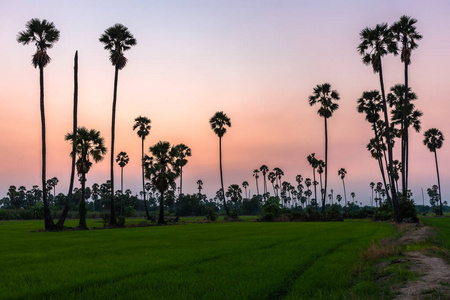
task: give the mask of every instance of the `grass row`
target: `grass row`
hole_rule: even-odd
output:
[[[36,221],[0,222],[0,249],[2,256],[0,263],[0,289],[4,298],[19,299],[37,297],[52,299],[82,298],[108,298],[112,299],[135,298],[188,299],[312,299],[348,298],[349,288],[355,285],[355,269],[361,261],[361,254],[371,243],[393,233],[391,224],[360,221],[317,223],[257,223],[251,222],[196,224],[169,226],[140,227],[123,229],[57,232],[31,232],[42,225]],[[99,226],[95,221],[89,220],[88,226]]]

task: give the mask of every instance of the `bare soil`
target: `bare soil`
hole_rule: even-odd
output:
[[[406,258],[411,264],[410,270],[422,276],[418,280],[408,283],[397,292],[399,293],[395,299],[400,300],[427,299],[450,299],[450,266],[443,258],[429,256],[432,251],[424,251],[409,252],[405,253]],[[435,233],[433,229],[427,226],[417,227],[413,225],[402,225],[401,230],[405,232],[397,242],[399,245],[403,245],[423,242],[433,237]]]

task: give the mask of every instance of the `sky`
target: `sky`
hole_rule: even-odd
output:
[[[70,177],[70,144],[64,141],[64,135],[72,129],[73,89],[73,59],[76,49],[79,54],[79,98],[78,125],[100,131],[109,150],[114,70],[102,45],[98,40],[104,30],[117,23],[126,25],[137,41],[137,45],[126,52],[128,65],[119,72],[115,152],[128,152],[131,161],[124,169],[124,189],[130,188],[135,195],[140,189],[140,169],[141,141],[132,127],[137,116],[145,116],[151,119],[151,131],[145,142],[145,150],[159,141],[167,141],[173,144],[184,143],[192,149],[192,156],[183,170],[183,193],[196,193],[196,181],[202,179],[205,193],[211,198],[220,187],[218,138],[211,129],[208,120],[218,111],[225,111],[232,123],[222,141],[224,186],[249,181],[251,194],[257,193],[252,171],[264,164],[271,169],[279,166],[285,173],[283,179],[295,184],[295,176],[313,177],[306,158],[311,153],[324,160],[324,124],[315,107],[309,107],[308,98],[316,85],[328,82],[340,95],[339,108],[328,121],[329,131],[328,186],[343,196],[342,182],[337,173],[342,166],[348,171],[345,181],[347,193],[355,192],[357,201],[367,205],[372,194],[368,183],[382,181],[377,164],[365,148],[372,135],[370,126],[356,110],[356,102],[365,90],[380,89],[378,75],[363,63],[356,49],[360,41],[359,31],[383,23],[392,24],[405,14],[417,19],[417,29],[423,38],[412,55],[409,77],[411,88],[417,95],[416,107],[423,112],[421,133],[410,133],[410,186],[416,203],[422,204],[422,187],[425,193],[425,204],[429,204],[426,189],[437,183],[434,156],[422,143],[424,131],[433,127],[440,129],[446,137],[450,131],[448,91],[449,87],[450,49],[450,1],[385,0],[371,1],[287,1],[283,0],[171,1],[107,1],[36,1],[0,1],[1,54],[4,59],[0,60],[0,197],[4,197],[10,185],[31,187],[40,184],[41,148],[39,101],[39,71],[31,65],[31,56],[35,51],[34,45],[24,46],[16,42],[16,36],[31,18],[48,19],[60,30],[60,39],[48,53],[52,60],[45,70],[45,101],[47,133],[47,176],[60,179],[55,191],[67,194]],[[389,56],[383,60],[386,89],[403,82],[403,67],[399,57]],[[445,145],[438,152],[443,200],[449,199],[450,155]],[[103,161],[95,165],[87,175],[87,186],[109,180],[109,152]],[[115,165],[115,187],[120,188],[120,168]]]

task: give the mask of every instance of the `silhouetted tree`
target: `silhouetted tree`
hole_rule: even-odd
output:
[[[245,192],[245,196],[248,200],[247,189],[248,185],[249,187],[249,183],[246,181],[245,180],[242,184],[243,188],[244,186]]]
[[[183,167],[187,164],[188,160],[185,158],[191,156],[191,149],[184,144],[180,144],[178,145],[177,145],[179,153],[179,157],[177,161],[180,167],[180,197],[183,192],[182,191],[182,179]]]
[[[256,184],[257,194],[259,197],[259,190],[258,183],[259,175],[259,171],[258,169],[254,169],[253,173],[253,177],[255,177]]]
[[[437,154],[436,149],[440,149],[443,145],[444,137],[441,131],[435,128],[432,128],[428,130],[424,133],[425,140],[424,138],[423,142],[431,152],[434,152],[436,168],[438,184],[439,193],[440,211],[440,215],[443,215],[442,197],[440,185],[440,181],[438,165]]]
[[[137,43],[133,35],[129,32],[128,28],[121,24],[115,24],[115,25],[106,29],[99,39],[100,42],[104,44],[104,49],[109,51],[110,55],[110,60],[115,69],[114,86],[112,110],[111,140],[111,159],[110,164],[111,190],[114,191],[114,155],[115,133],[115,120],[116,110],[117,94],[118,72],[126,66],[128,59],[124,56],[124,52],[128,50]],[[110,198],[111,203],[110,222],[111,227],[117,225],[114,200],[114,193],[111,193]]]
[[[343,183],[344,195],[345,201],[345,205],[347,204],[346,193],[345,184],[344,179],[347,173],[348,172],[344,169],[346,168],[342,168],[338,170],[338,174],[341,178]]]

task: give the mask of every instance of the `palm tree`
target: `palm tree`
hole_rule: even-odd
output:
[[[370,185],[372,193],[371,201],[371,205],[373,208],[373,198],[374,200],[373,195],[375,183],[374,182],[370,182]]]
[[[353,203],[355,202],[354,197],[355,199],[355,193],[353,192],[351,192],[351,195]]]
[[[248,185],[249,187],[249,183],[246,181],[245,180],[242,184],[242,185],[245,190],[246,199],[248,199],[247,190]]]
[[[440,183],[438,164],[436,149],[440,149],[443,145],[444,137],[441,131],[435,128],[432,128],[428,130],[424,133],[425,140],[424,138],[423,142],[431,152],[434,152],[436,168],[438,184],[439,193],[440,209],[440,215],[443,215],[442,197]]]
[[[344,169],[346,168],[342,168],[338,170],[338,174],[341,178],[343,183],[344,195],[345,201],[345,205],[347,204],[346,193],[345,184],[344,179],[347,173],[348,172]]]
[[[387,24],[383,23],[384,24],[379,24],[374,28],[367,27],[360,32],[361,43],[357,47],[359,54],[363,56],[363,62],[367,65],[371,64],[374,72],[379,74],[382,100],[382,107],[384,115],[385,131],[385,135],[388,152],[388,163],[387,167],[389,175],[393,174],[392,166],[393,160],[393,155],[390,130],[386,97],[383,78],[382,65],[382,57],[389,53],[397,54],[397,45],[394,39],[393,33],[389,29]],[[401,222],[401,214],[399,206],[397,193],[391,175],[390,177],[390,184],[392,199],[396,221]]]
[[[100,132],[93,129],[89,130],[84,127],[77,128],[76,151],[70,155],[77,155],[78,157],[76,164],[77,171],[82,186],[81,199],[79,209],[80,216],[79,227],[83,229],[87,229],[86,222],[86,215],[85,190],[86,175],[89,171],[92,165],[90,158],[92,158],[94,162],[98,162],[102,160],[107,151],[104,145],[104,139],[100,136]],[[65,141],[72,141],[73,136],[72,132],[65,135]]]
[[[122,197],[123,193],[123,168],[127,165],[129,161],[129,157],[127,153],[122,151],[122,152],[119,153],[116,158],[116,162],[117,162],[121,169],[121,216],[123,213]]]
[[[226,193],[229,198],[235,203],[235,208],[236,214],[237,216],[238,210],[238,200],[240,200],[242,191],[238,184],[233,184],[229,186],[227,191]]]
[[[402,166],[402,177],[403,195],[406,195],[408,184],[408,139],[409,141],[408,133],[407,110],[410,98],[409,96],[408,73],[408,67],[411,62],[411,52],[419,46],[415,41],[422,39],[422,37],[416,30],[415,24],[417,23],[417,20],[403,14],[398,21],[391,26],[391,30],[393,33],[395,41],[399,42],[401,46],[401,60],[404,64],[404,74],[405,82],[404,87],[405,87],[403,100],[402,125],[403,130],[402,133],[402,156],[401,160]]]
[[[322,194],[322,206],[324,211],[325,201],[325,197],[326,195],[322,185],[322,175],[324,171],[325,166],[326,168],[324,161],[322,160],[318,160],[317,163],[317,172],[319,175],[320,186]]]
[[[339,193],[336,197],[337,200],[340,206],[341,199],[342,201],[342,197]]]
[[[277,196],[275,190],[274,182],[275,182],[276,177],[275,172],[269,172],[268,174],[268,178],[271,183],[273,187],[274,192],[274,196]]]
[[[256,183],[257,194],[259,197],[258,177],[259,179],[259,171],[258,169],[254,169],[253,173],[253,177],[255,177]]]
[[[224,190],[223,180],[222,163],[222,151],[221,144],[222,138],[226,132],[227,128],[225,127],[231,127],[231,125],[230,118],[222,111],[218,112],[217,111],[209,121],[211,128],[214,132],[219,138],[219,156],[220,170],[221,186],[223,192]],[[229,211],[227,206],[225,197],[225,193],[222,193],[223,201],[227,216],[229,216]]]
[[[128,59],[124,56],[124,52],[128,50],[137,43],[133,35],[129,32],[128,28],[121,24],[115,24],[115,25],[106,29],[104,33],[100,36],[99,41],[104,44],[104,49],[109,51],[110,55],[110,60],[115,69],[114,90],[113,95],[112,114],[111,137],[111,157],[110,166],[111,190],[114,191],[114,154],[115,132],[115,120],[117,96],[118,72],[126,66]],[[110,197],[111,201],[110,224],[112,227],[117,225],[114,200],[114,192],[112,192]]]
[[[316,157],[315,159],[315,153],[311,153],[313,154],[308,155],[307,160],[308,162],[311,166],[313,170],[313,183],[316,182],[315,174],[315,170],[318,166],[318,161]],[[314,193],[316,199],[317,197],[317,189],[315,184],[314,186]]]
[[[198,187],[199,195],[201,195],[201,190],[203,189],[202,186],[203,184],[202,180],[198,180],[197,183]]]
[[[135,118],[135,123],[133,126],[133,130],[134,130],[138,129],[137,134],[141,139],[141,155],[142,177],[142,187],[144,206],[147,218],[149,221],[150,217],[147,206],[145,194],[145,189],[144,168],[144,142],[145,138],[149,135],[151,127],[150,123],[152,123],[150,119],[146,117],[138,116],[140,117]]]
[[[333,101],[337,101],[340,99],[339,95],[336,90],[331,90],[331,86],[328,82],[321,85],[318,85],[314,88],[313,93],[309,98],[309,105],[312,106],[317,103],[319,103],[320,107],[317,113],[324,118],[325,132],[325,172],[324,195],[326,195],[327,191],[327,186],[328,152],[328,140],[327,119],[331,117],[334,111],[338,109],[339,105]],[[325,213],[325,205],[322,206],[322,212]],[[325,200],[323,195],[322,201],[324,205]]]
[[[261,173],[262,171],[263,179],[263,195],[265,199],[267,193],[267,189],[266,176],[269,171],[269,169],[266,165],[262,165],[260,168]]]
[[[281,177],[284,176],[284,172],[279,168],[277,167],[272,170],[274,171],[276,176],[276,178],[278,187],[279,186],[282,184],[281,181]]]
[[[191,156],[191,149],[184,144],[181,144],[177,145],[179,153],[179,158],[177,162],[179,164],[180,168],[180,196],[181,198],[182,190],[182,173],[183,167],[187,164],[188,160],[185,158]]]
[[[17,36],[17,42],[26,45],[32,42],[36,47],[36,52],[32,57],[32,64],[35,68],[39,67],[40,81],[40,105],[41,127],[42,160],[42,190],[45,190],[46,182],[46,133],[45,118],[44,95],[44,68],[51,60],[47,52],[48,49],[52,48],[54,43],[58,41],[60,34],[59,30],[55,27],[53,22],[49,22],[45,19],[41,20],[34,18],[26,23],[26,30],[19,32]],[[52,230],[55,226],[50,211],[46,193],[43,194],[44,218],[45,230]]]
[[[175,146],[171,146],[169,142],[164,142],[160,141],[149,149],[153,156],[148,158],[145,163],[146,172],[145,173],[147,179],[151,180],[152,184],[157,188],[160,193],[160,204],[158,224],[166,224],[164,217],[164,194],[180,175],[180,167],[176,160],[179,159],[179,147]]]

